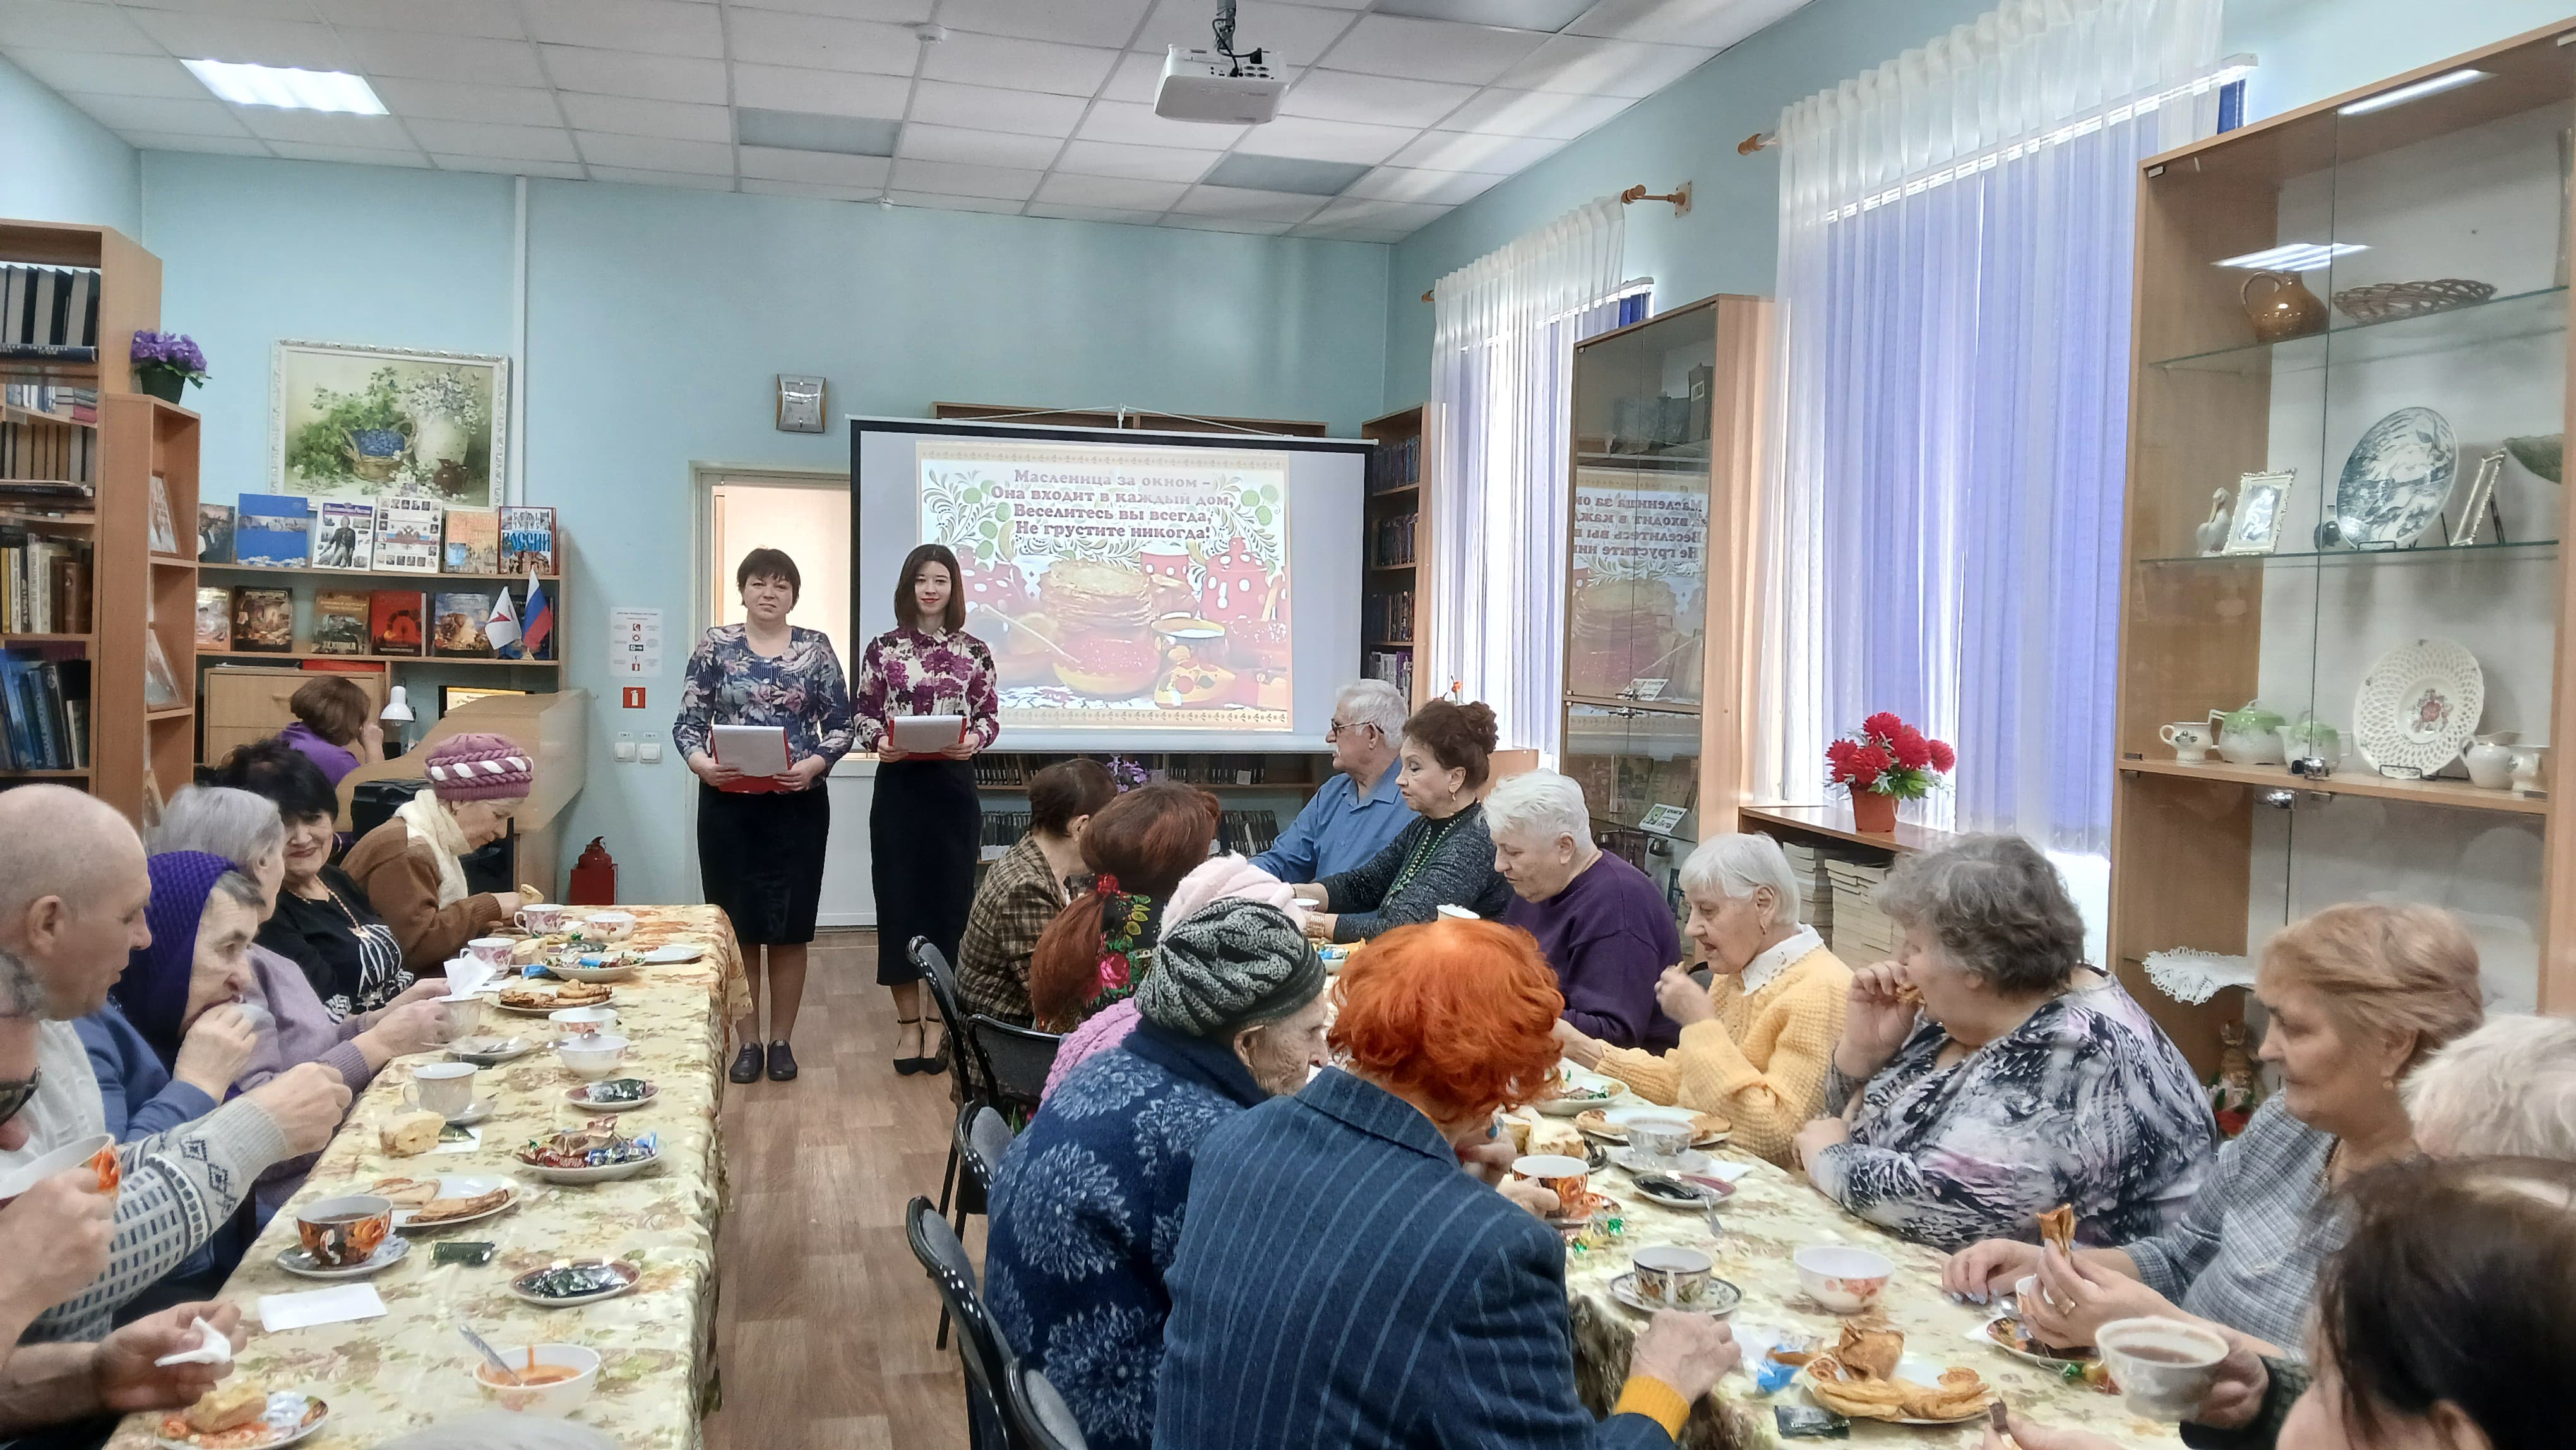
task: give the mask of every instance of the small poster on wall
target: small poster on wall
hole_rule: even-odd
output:
[[[630,681],[661,678],[663,665],[663,611],[657,608],[617,608],[610,610],[609,634],[609,671],[621,679]]]

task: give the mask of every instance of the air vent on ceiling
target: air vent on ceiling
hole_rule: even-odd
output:
[[[865,156],[886,157],[893,156],[901,122],[890,120],[744,107],[735,109],[737,140],[741,145]]]
[[[1337,196],[1373,168],[1369,165],[1236,153],[1225,156],[1203,179],[1211,185],[1319,196]]]
[[[1596,0],[1377,0],[1373,10],[1383,14],[1557,34],[1592,7]]]

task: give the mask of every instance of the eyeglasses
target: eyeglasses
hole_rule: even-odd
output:
[[[0,1124],[7,1123],[26,1107],[36,1094],[41,1076],[40,1071],[23,1080],[0,1080]]]
[[[1376,727],[1369,722],[1344,722],[1334,718],[1329,723],[1324,738],[1330,741],[1345,731]]]

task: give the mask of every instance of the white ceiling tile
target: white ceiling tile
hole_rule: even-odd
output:
[[[1709,49],[1560,35],[1551,38],[1496,83],[1509,88],[1639,98],[1650,95],[1692,70],[1718,52]]]
[[[436,4],[415,0],[307,0],[314,12],[333,24],[514,39],[525,35],[513,0],[436,0]]]
[[[1321,208],[1327,199],[1316,196],[1204,185],[1192,187],[1175,205],[1175,210],[1191,216],[1294,223],[1309,218]]]
[[[341,26],[337,32],[371,77],[378,75],[508,86],[543,86],[548,83],[538,66],[535,50],[525,42],[470,36],[428,34]]]
[[[897,190],[887,194],[896,205],[921,209],[976,212],[1003,214],[1017,214],[1022,205],[1019,201],[964,195],[920,192]]]
[[[1197,182],[1216,162],[1223,152],[1076,140],[1069,144],[1056,164],[1058,171],[1100,176],[1183,183]]]
[[[1369,199],[1356,199],[1345,196],[1333,199],[1309,220],[1309,226],[1353,227],[1401,233],[1409,233],[1447,213],[1452,208],[1431,204]]]
[[[1053,164],[1064,143],[1055,138],[931,125],[911,121],[903,126],[897,150],[899,156],[924,160],[1043,170]]]
[[[728,192],[734,189],[734,179],[726,175],[644,168],[605,166],[594,164],[589,169],[593,181],[665,186],[709,191]]]
[[[9,58],[56,92],[166,97],[176,99],[202,99],[210,94],[197,78],[171,57],[12,47],[8,51]]]
[[[394,113],[405,117],[518,125],[562,125],[562,119],[553,94],[537,87],[483,85],[385,76],[372,82],[377,94]]]
[[[1480,85],[1489,84],[1530,54],[1546,38],[1538,33],[1371,14],[1363,17],[1320,62],[1328,69]]]
[[[1150,0],[944,0],[937,13],[939,23],[952,30],[1110,48],[1125,47],[1145,14]]]
[[[1235,43],[1237,54],[1247,54],[1257,47],[1265,52],[1264,60],[1275,72],[1281,66],[1302,67],[1312,64],[1354,21],[1351,12],[1263,0],[1240,0]],[[1187,49],[1212,49],[1214,41],[1211,25],[1215,7],[1209,0],[1161,0],[1132,49],[1154,54],[1158,67],[1167,46],[1177,45]]]
[[[589,177],[586,168],[576,162],[518,159],[487,155],[449,155],[432,151],[432,161],[441,170],[581,180]]]
[[[1071,134],[1089,103],[1081,97],[1002,89],[925,80],[916,83],[910,115],[916,121],[1061,138]]]
[[[727,10],[731,57],[733,61],[909,76],[914,73],[922,43],[903,25],[787,12],[732,7]]]
[[[541,41],[606,49],[721,59],[725,52],[719,7],[694,0],[541,0],[524,8],[529,35]]]
[[[1159,212],[1171,207],[1189,189],[1181,183],[1057,173],[1048,177],[1036,194],[1038,200],[1055,204]]]
[[[1345,191],[1345,197],[1434,203],[1445,206],[1460,205],[1499,183],[1502,178],[1491,174],[1423,170],[1389,166],[1373,169]]]
[[[1567,27],[1566,34],[1722,49],[1732,45],[1803,6],[1809,0],[1601,0]]]
[[[112,129],[224,136],[243,136],[251,134],[235,109],[209,96],[201,99],[113,96],[68,93],[66,100]]]
[[[1255,154],[1373,165],[1382,162],[1420,133],[1414,128],[1368,125],[1300,117],[1284,117],[1253,128],[1234,149]]]
[[[432,164],[427,155],[416,150],[405,150],[283,141],[272,141],[271,148],[278,156],[288,159],[370,165],[427,168]]]
[[[1619,96],[1594,96],[1487,88],[1441,123],[1441,129],[1501,135],[1569,139],[1582,135],[1632,105],[1633,101]]]
[[[119,128],[117,134],[137,149],[217,154],[269,156],[273,154],[265,142],[246,136],[210,136]]]
[[[741,149],[741,174],[745,177],[773,181],[849,187],[884,189],[892,163],[888,158],[746,146]]]
[[[949,195],[975,196],[1026,201],[1035,190],[1044,173],[1038,170],[989,167],[905,159],[898,159],[894,165],[893,185],[900,190]]]
[[[120,11],[101,4],[77,3],[73,0],[0,0],[0,48],[41,47],[130,54],[163,54],[163,47]]]
[[[1277,236],[1285,233],[1295,224],[1285,221],[1267,221],[1176,213],[1167,214],[1158,224],[1169,227],[1243,234]]]
[[[251,133],[273,141],[289,141],[325,146],[388,149],[419,149],[399,118],[391,116],[373,116],[253,106],[232,108]]]
[[[1034,201],[1027,206],[1025,214],[1033,217],[1137,225],[1151,225],[1160,219],[1161,211],[1141,211]]]
[[[1285,94],[1280,110],[1283,115],[1419,128],[1436,124],[1477,92],[1474,86],[1401,79],[1319,69],[1308,70]]]
[[[883,119],[902,119],[913,84],[908,77],[738,63],[732,66],[734,104],[744,107]]]
[[[316,69],[348,70],[352,59],[330,28],[318,22],[231,17],[185,12],[135,9],[125,12],[148,34],[176,56]]]
[[[122,8],[130,10],[167,10],[188,11],[203,15],[311,21],[315,14],[306,0],[122,0]]]
[[[784,196],[862,202],[872,202],[884,193],[881,186],[847,186],[818,183],[747,178],[741,184],[740,190],[749,194]]]
[[[733,0],[730,9],[737,14],[749,8],[896,24],[911,24],[930,20],[936,0]]]
[[[1249,127],[1174,121],[1157,116],[1150,105],[1102,101],[1095,103],[1075,135],[1081,139],[1136,145],[1172,147],[1197,150],[1224,149],[1237,143]]]
[[[548,161],[575,164],[579,162],[569,133],[559,127],[540,127],[417,118],[407,118],[406,123],[412,138],[435,155],[466,155],[486,157],[499,162],[522,161]]]
[[[546,73],[556,89],[663,101],[723,105],[727,98],[724,64],[719,60],[607,50],[550,44],[539,47]]]
[[[725,107],[568,92],[559,97],[572,126],[579,130],[711,142],[729,142],[733,139],[731,114]]]
[[[1511,175],[1556,151],[1563,143],[1555,139],[1491,136],[1445,131],[1428,131],[1390,159],[1394,165],[1444,171],[1479,171],[1500,175]]]
[[[581,156],[595,167],[606,166],[635,170],[659,170],[731,175],[734,169],[734,149],[731,145],[675,139],[642,137],[582,131],[576,135]]]
[[[1099,93],[1100,99],[1151,105],[1157,96],[1166,57],[1160,52],[1150,54],[1132,53],[1122,55],[1110,78]]]
[[[1287,235],[1299,238],[1347,241],[1389,245],[1402,241],[1410,233],[1361,227],[1333,226],[1306,223],[1294,227]]]
[[[1095,94],[1120,56],[1114,50],[1084,47],[955,31],[946,41],[922,48],[920,73],[923,78],[1087,97]]]

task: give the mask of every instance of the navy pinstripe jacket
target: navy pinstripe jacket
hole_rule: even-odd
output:
[[[1450,1146],[1420,1111],[1376,1086],[1328,1068],[1294,1098],[1274,1099],[1235,1117],[1201,1141],[1174,1267],[1154,1439],[1157,1450],[1280,1450],[1290,1447],[1591,1447],[1644,1450],[1672,1445],[1661,1424],[1635,1413],[1596,1422],[1577,1399],[1560,1240],[1533,1217],[1461,1169]]]

